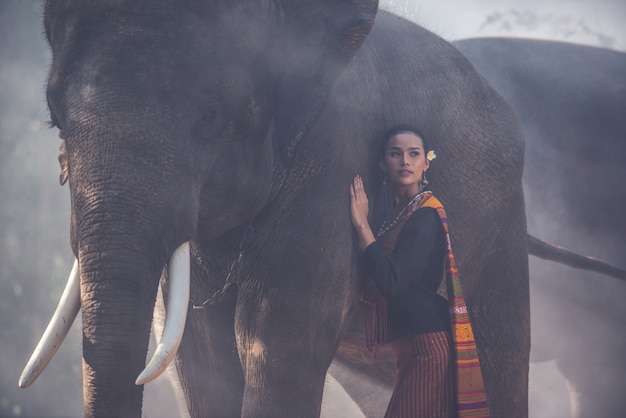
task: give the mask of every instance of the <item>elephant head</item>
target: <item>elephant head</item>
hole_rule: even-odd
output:
[[[141,416],[142,386],[134,384],[145,365],[153,308],[163,267],[178,264],[168,259],[181,257],[183,288],[178,303],[186,313],[188,292],[189,244],[200,245],[253,218],[280,189],[301,140],[322,109],[328,91],[367,36],[377,11],[377,2],[349,0],[287,1],[186,0],[182,1],[48,0],[45,7],[45,34],[53,54],[46,94],[52,122],[62,140],[62,183],[68,179],[71,193],[71,245],[78,263],[65,298],[71,301],[57,315],[61,323],[81,309],[83,325],[83,383],[86,416]],[[138,381],[142,384],[163,369],[174,354],[184,320],[184,312],[175,319],[173,337],[150,369]],[[31,384],[60,343],[54,339],[48,347],[45,336],[20,384]],[[60,333],[51,323],[50,335]]]

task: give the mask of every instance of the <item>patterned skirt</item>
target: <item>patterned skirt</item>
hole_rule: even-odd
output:
[[[392,396],[384,418],[447,418],[456,417],[457,413],[456,408],[454,373],[454,363],[451,333],[442,331],[417,335],[399,339],[390,343],[391,348],[396,358],[396,376]]]

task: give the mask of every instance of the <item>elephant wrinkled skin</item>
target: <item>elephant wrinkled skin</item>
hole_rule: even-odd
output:
[[[53,55],[47,90],[51,118],[64,142],[63,169],[67,172],[71,194],[71,246],[80,264],[85,416],[94,417],[140,417],[143,388],[133,383],[145,365],[154,302],[161,274],[174,249],[189,240],[191,251],[191,303],[199,305],[224,286],[226,276],[231,283],[220,302],[189,311],[176,364],[192,417],[318,417],[326,372],[342,340],[340,356],[348,363],[372,362],[362,351],[359,302],[361,279],[357,266],[358,251],[349,220],[347,185],[358,172],[372,188],[381,181],[375,160],[377,140],[390,125],[408,122],[420,127],[438,153],[437,163],[429,171],[432,186],[447,207],[455,250],[473,320],[493,417],[526,417],[527,411],[528,355],[530,349],[528,267],[522,176],[524,145],[520,125],[509,107],[452,45],[402,18],[377,10],[377,1],[199,1],[47,0],[45,11],[45,30]],[[167,276],[162,281],[167,294]]]

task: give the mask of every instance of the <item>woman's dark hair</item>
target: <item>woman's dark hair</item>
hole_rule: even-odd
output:
[[[394,126],[386,131],[383,137],[380,150],[380,157],[384,156],[386,149],[390,139],[401,133],[412,133],[419,137],[422,141],[424,149],[425,154],[430,150],[428,146],[427,141],[424,135],[415,126],[408,124],[400,124]]]
[[[389,186],[383,183],[378,193],[375,197],[371,217],[371,223],[374,229],[375,235],[377,230],[387,218],[393,209],[393,195]],[[422,141],[424,155],[430,150],[426,139],[419,129],[412,125],[408,124],[400,124],[394,126],[386,131],[383,136],[379,152],[380,159],[384,157],[386,149],[390,139],[401,133],[412,133],[419,137]]]

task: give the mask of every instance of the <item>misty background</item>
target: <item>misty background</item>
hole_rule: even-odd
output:
[[[50,55],[42,33],[42,5],[40,0],[0,0],[0,417],[56,417],[73,418],[82,416],[81,358],[80,318],[55,357],[32,387],[23,390],[17,387],[18,377],[43,332],[63,290],[73,259],[69,246],[69,189],[59,186],[58,150],[60,143],[56,130],[47,128],[48,115],[45,100],[45,83]],[[381,6],[414,21],[450,41],[477,36],[516,36],[558,40],[626,51],[626,32],[623,21],[626,16],[626,2],[619,0],[525,0],[440,0],[436,2],[403,0],[381,1]],[[531,364],[530,409],[532,418],[561,418],[570,416],[566,385],[552,361]],[[176,416],[176,407],[168,380],[161,378],[147,386],[144,401],[144,416],[152,418]],[[357,409],[346,400],[337,386],[331,382],[332,393],[325,398],[326,416],[359,417]],[[598,295],[589,295],[592,301],[602,301],[602,292],[621,292],[622,302],[626,287],[618,288],[602,279],[604,284],[597,286]],[[607,257],[623,267],[625,248],[614,248]],[[541,327],[541,321],[534,320],[532,327]],[[580,338],[584,338],[583,324]]]

